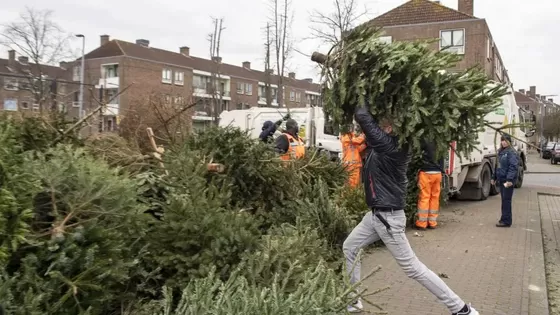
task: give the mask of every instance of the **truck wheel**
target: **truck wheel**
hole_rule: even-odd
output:
[[[490,194],[492,185],[491,184],[491,170],[488,164],[485,164],[481,173],[480,178],[481,182],[480,195],[480,200],[486,200]]]
[[[521,164],[518,168],[518,176],[516,184],[515,184],[514,188],[521,188],[523,183],[524,177],[524,166],[522,165]]]

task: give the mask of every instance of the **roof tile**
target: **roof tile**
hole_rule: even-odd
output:
[[[380,27],[428,23],[448,21],[454,21],[476,19],[476,17],[450,8],[430,0],[411,0],[375,18],[369,22],[371,25]]]
[[[86,59],[125,55],[133,58],[137,58],[151,61],[209,72],[215,71],[215,64],[212,60],[191,56],[186,56],[178,52],[174,52],[152,47],[147,47],[133,43],[120,40],[111,40],[106,44],[86,54]],[[238,78],[242,78],[255,81],[265,82],[265,72],[246,68],[225,63],[221,63],[220,67],[223,74]],[[297,88],[314,91],[318,91],[321,85],[314,83],[310,83],[304,80],[291,79],[284,76],[284,81],[286,85]],[[276,83],[278,76],[274,75],[272,80]]]

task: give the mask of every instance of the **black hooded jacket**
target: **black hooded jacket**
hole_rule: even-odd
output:
[[[398,138],[390,135],[384,132],[369,112],[367,108],[359,108],[355,114],[355,120],[360,126],[365,136],[369,152],[367,156],[363,171],[363,179],[367,204],[370,209],[385,210],[400,210],[405,208],[406,204],[406,197],[408,180],[407,179],[407,171],[410,160],[410,154],[406,145],[399,149]]]
[[[266,143],[272,143],[273,141],[273,136],[277,129],[277,124],[276,124],[271,121],[267,121],[263,124],[262,131],[259,136],[260,140]]]
[[[420,170],[426,172],[439,172],[444,173],[444,160],[442,159],[436,161],[436,147],[434,143],[423,140],[422,143],[423,164]]]

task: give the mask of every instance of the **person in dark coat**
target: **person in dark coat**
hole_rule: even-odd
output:
[[[498,164],[496,170],[493,175],[492,185],[497,185],[500,191],[501,197],[501,217],[496,227],[510,227],[512,224],[512,199],[515,185],[518,176],[519,158],[518,154],[511,145],[511,136],[508,134],[503,134],[501,138],[501,147],[498,153]]]
[[[282,123],[282,120],[278,120],[275,124],[271,121],[265,121],[262,127],[262,131],[259,136],[259,140],[260,140],[266,143],[273,143],[273,136],[277,129]]]
[[[276,152],[283,154],[288,152],[290,146],[290,142],[288,136],[289,135],[294,138],[299,138],[298,134],[299,132],[299,127],[296,121],[292,119],[288,119],[286,122],[286,130],[281,134],[283,135],[278,136],[275,142]]]
[[[361,249],[379,240],[383,242],[398,264],[409,278],[416,280],[428,290],[455,315],[480,315],[477,311],[469,306],[455,293],[449,288],[441,278],[422,263],[415,254],[410,245],[405,232],[407,220],[405,212],[407,188],[408,183],[407,172],[411,156],[409,148],[405,145],[399,147],[399,139],[393,133],[393,124],[390,118],[377,121],[365,106],[356,111],[354,118],[361,128],[366,138],[366,142],[370,149],[364,166],[363,179],[366,201],[369,210],[358,225],[354,228],[343,244],[343,250],[346,260],[346,265],[351,284],[357,283],[360,279],[360,269],[359,253]],[[363,308],[361,301],[357,300],[346,309],[350,312],[360,312]]]

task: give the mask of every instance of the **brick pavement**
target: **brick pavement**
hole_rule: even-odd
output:
[[[513,208],[514,224],[510,229],[501,229],[494,226],[499,218],[500,200],[499,196],[491,197],[485,202],[452,202],[440,213],[440,226],[437,230],[420,232],[410,229],[407,233],[412,246],[420,260],[437,274],[444,274],[448,276],[445,280],[455,292],[465,300],[472,303],[483,315],[495,314],[500,315],[522,314],[539,315],[549,315],[547,298],[540,216],[538,206],[537,189],[523,188],[515,191]],[[409,314],[424,315],[449,314],[445,307],[439,304],[431,294],[415,281],[406,277],[385,248],[378,248],[363,258],[363,274],[380,264],[384,268],[379,273],[364,281],[364,285],[371,290],[390,285],[390,289],[371,298],[378,303],[390,314],[401,315]],[[366,311],[371,312],[376,311],[373,307],[367,306]],[[422,236],[414,236],[418,233]]]
[[[560,251],[560,195],[558,191],[552,192],[548,190],[538,195],[539,205],[541,213],[542,230],[545,247],[545,256],[547,271],[549,299],[550,303],[550,314],[560,314],[560,305],[557,303],[560,302]]]

